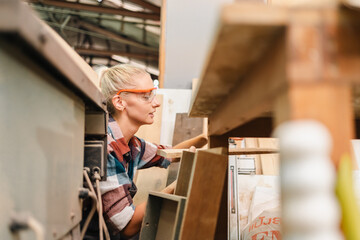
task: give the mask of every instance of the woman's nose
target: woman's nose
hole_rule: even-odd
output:
[[[152,106],[155,108],[160,107],[160,104],[157,98],[157,97],[156,95],[152,102]]]

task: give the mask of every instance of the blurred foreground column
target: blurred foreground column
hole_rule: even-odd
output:
[[[282,214],[283,239],[300,240],[316,240],[323,239],[332,240],[343,239],[339,229],[340,215],[339,207],[334,194],[335,174],[335,170],[330,158],[331,147],[332,143],[330,135],[327,129],[321,124],[315,121],[297,121],[287,122],[281,125],[276,129],[275,135],[279,140],[281,167]]]

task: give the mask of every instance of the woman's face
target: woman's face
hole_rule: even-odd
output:
[[[126,104],[125,110],[127,115],[129,119],[139,125],[152,124],[154,121],[154,115],[156,110],[160,105],[156,98],[149,99],[150,93],[127,93],[124,97]],[[148,74],[145,74],[134,77],[135,89],[150,89],[154,87],[152,80]]]

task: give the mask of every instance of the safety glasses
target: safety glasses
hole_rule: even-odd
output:
[[[143,101],[144,100],[146,102],[152,102],[156,95],[156,87],[148,89],[123,89],[117,92],[116,95],[118,95],[123,92],[135,93],[139,95]]]

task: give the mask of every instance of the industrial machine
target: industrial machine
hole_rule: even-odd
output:
[[[86,198],[88,191],[83,188],[90,185],[83,183],[85,171],[92,182],[106,178],[105,166],[106,162],[106,138],[107,120],[105,99],[97,87],[97,75],[67,43],[36,16],[27,4],[17,0],[0,0],[0,190],[0,239],[80,239],[80,223],[82,219],[82,198]]]

